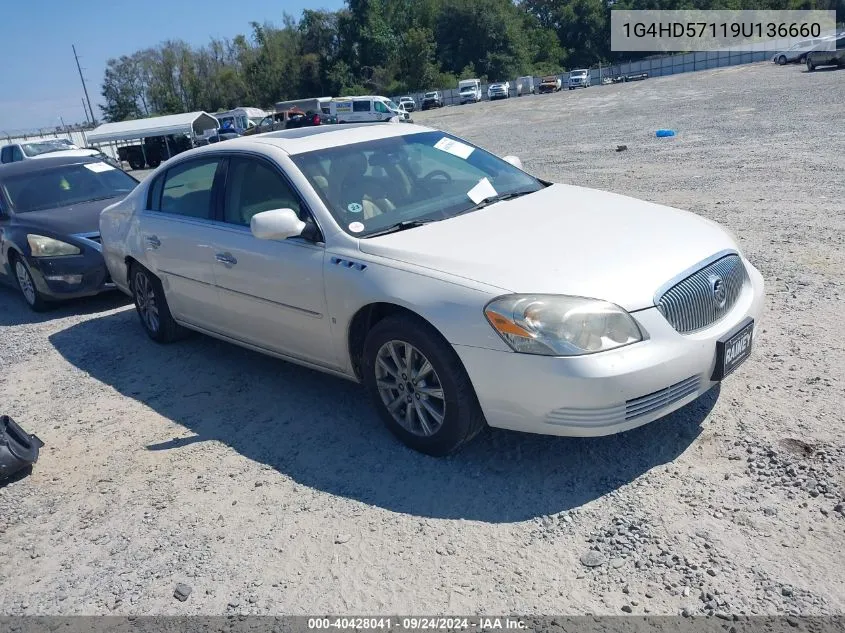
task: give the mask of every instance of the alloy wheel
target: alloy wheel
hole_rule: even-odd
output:
[[[376,356],[375,374],[378,391],[383,403],[396,422],[409,432],[422,437],[429,437],[435,434],[441,427],[445,418],[446,406],[445,396],[442,384],[430,361],[414,346],[402,340],[392,340],[383,344]]]
[[[158,332],[160,325],[159,316],[154,287],[148,276],[143,272],[140,271],[135,274],[134,285],[135,297],[138,311],[143,321],[149,330],[154,333]]]
[[[15,270],[17,279],[20,289],[26,300],[32,307],[36,302],[37,296],[35,287],[30,274],[25,265],[19,259],[15,264]]]

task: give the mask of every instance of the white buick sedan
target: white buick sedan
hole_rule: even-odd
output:
[[[741,254],[733,237],[715,223],[694,214],[606,192],[543,181],[524,172],[517,157],[500,158],[450,134],[410,124],[367,124],[304,128],[238,139],[186,152],[166,162],[124,200],[104,210],[100,223],[104,256],[115,284],[134,298],[141,323],[152,340],[166,344],[190,329],[364,384],[386,426],[410,447],[434,455],[447,454],[472,439],[485,425],[551,435],[594,436],[626,431],[672,412],[710,389],[748,358],[763,297],[763,277]]]

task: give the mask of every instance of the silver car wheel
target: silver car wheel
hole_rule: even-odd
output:
[[[20,289],[26,300],[31,305],[35,305],[37,296],[36,290],[30,274],[23,262],[19,260],[15,264],[15,270],[17,279]]]
[[[134,287],[135,297],[138,311],[143,321],[149,330],[154,333],[158,332],[160,324],[159,317],[154,288],[147,275],[143,272],[138,271],[135,276]]]
[[[376,357],[375,374],[378,391],[384,404],[396,422],[409,432],[422,437],[431,437],[441,428],[445,417],[446,407],[445,397],[442,384],[430,361],[414,346],[404,341],[393,340],[385,343],[379,350]]]

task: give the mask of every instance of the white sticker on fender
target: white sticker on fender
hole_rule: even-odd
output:
[[[463,159],[467,159],[471,155],[474,150],[474,148],[458,141],[444,137],[437,142],[434,146],[436,148],[459,157]]]
[[[83,166],[93,172],[98,173],[116,169],[115,167],[103,162],[97,162],[93,163],[87,163]]]

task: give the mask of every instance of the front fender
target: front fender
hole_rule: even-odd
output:
[[[487,322],[483,312],[484,306],[493,298],[504,293],[502,289],[480,285],[473,285],[426,274],[410,267],[397,266],[396,262],[386,265],[377,258],[350,252],[346,254],[327,253],[324,278],[328,312],[332,319],[332,330],[337,357],[351,368],[349,356],[349,328],[354,315],[365,306],[375,303],[387,303],[400,306],[418,315],[430,323],[452,344],[506,351],[510,350]]]

